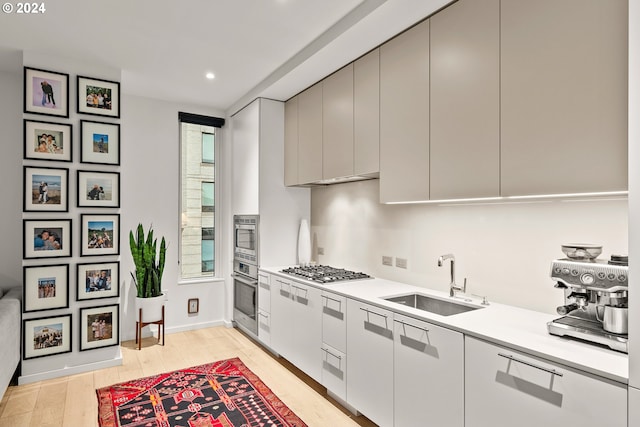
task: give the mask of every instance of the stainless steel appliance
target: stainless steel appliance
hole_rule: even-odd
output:
[[[259,226],[259,215],[234,215],[234,259],[239,260],[243,260],[254,265],[258,265]]]
[[[559,259],[552,262],[550,276],[556,283],[555,287],[564,290],[564,304],[557,308],[557,312],[564,316],[547,323],[549,333],[561,336],[568,336],[603,345],[615,350],[628,353],[628,260],[626,256],[612,255],[610,260],[597,260],[593,256]]]
[[[258,333],[257,314],[258,300],[258,266],[259,258],[258,249],[259,215],[234,215],[234,269],[233,273],[234,285],[233,319],[240,328],[255,335]]]
[[[338,268],[322,265],[310,265],[308,266],[300,266],[292,267],[281,270],[281,272],[300,278],[324,284],[328,284],[341,281],[365,279],[373,278],[365,273],[347,270],[342,268]]]

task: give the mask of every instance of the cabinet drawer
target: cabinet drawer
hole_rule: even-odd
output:
[[[322,291],[322,316],[323,338],[323,342],[342,352],[346,352],[346,298],[329,292]]]
[[[346,400],[346,383],[347,361],[345,353],[325,343],[324,342],[321,348],[322,354],[322,385],[324,386],[339,398]]]
[[[258,300],[259,308],[267,312],[271,311],[270,306],[271,298],[270,291],[271,285],[270,287],[271,275],[263,273],[259,273],[258,278]]]
[[[258,337],[261,342],[269,347],[271,344],[271,314],[261,309],[258,309],[257,316],[258,314]]]
[[[465,341],[465,427],[492,427],[498,425],[516,425],[520,427],[529,427],[569,425],[623,427],[627,425],[627,389],[625,385],[519,352],[466,336]]]

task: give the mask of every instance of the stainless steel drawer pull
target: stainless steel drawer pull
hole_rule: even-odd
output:
[[[261,282],[260,281],[259,286],[265,289],[270,290],[270,285],[266,283]]]
[[[320,349],[329,355],[330,355],[338,359],[339,360],[343,359],[342,358],[341,356],[337,355],[334,354],[327,349],[326,348],[322,348]]]
[[[341,302],[343,301],[333,298],[332,298],[326,295],[322,295],[322,298],[324,298],[328,300],[330,300],[339,304],[343,303]]]
[[[427,333],[429,332],[429,329],[424,328],[408,323],[398,320],[393,319],[395,320],[393,321],[401,324],[404,326],[402,327],[407,326],[423,331]],[[406,331],[405,334],[406,336]]]
[[[261,313],[263,312],[258,312],[258,316],[260,316],[266,319],[270,318],[269,317],[269,315],[265,314]]]
[[[372,311],[366,308],[360,307],[360,310],[364,311],[368,314],[373,314],[385,318],[383,319],[387,319],[387,315],[381,314],[374,311]]]
[[[542,367],[520,359],[514,357],[514,356],[506,354],[500,353],[498,353],[498,356],[500,356],[512,361],[519,363],[538,369],[563,378],[563,374],[553,369]]]

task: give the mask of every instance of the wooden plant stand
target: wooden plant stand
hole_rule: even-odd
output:
[[[142,308],[139,308],[139,316],[136,322],[136,342],[138,345],[138,349],[141,350],[142,334],[142,330],[145,326],[154,324],[158,325],[158,343],[162,337],[162,346],[164,346],[165,342],[164,336],[165,328],[164,322],[165,314],[165,308],[163,304],[162,309],[161,319],[153,322],[142,322]]]

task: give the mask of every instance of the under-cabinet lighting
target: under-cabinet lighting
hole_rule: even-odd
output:
[[[384,203],[389,205],[400,204],[438,204],[467,203],[498,202],[505,202],[523,200],[534,200],[553,199],[564,198],[587,197],[628,196],[628,191],[613,191],[611,192],[572,193],[558,194],[536,195],[510,196],[477,198],[442,199],[434,200],[418,200],[410,201],[388,202]]]
[[[215,77],[214,73],[210,72],[207,72],[209,73],[205,73],[207,74],[205,75],[207,79],[211,80],[215,78]]]

